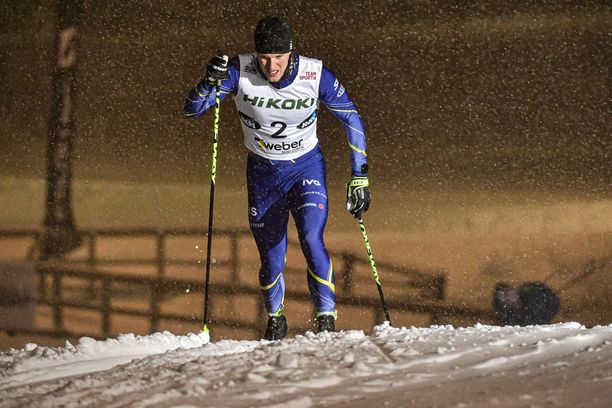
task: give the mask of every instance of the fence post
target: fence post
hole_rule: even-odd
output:
[[[111,300],[110,302],[111,294],[111,283],[108,277],[103,277],[102,280],[101,308],[102,316],[102,333],[104,338],[108,338],[110,335],[110,328]]]
[[[437,312],[437,311],[433,311],[429,314],[431,315],[430,325],[438,325],[440,324],[442,320],[440,318],[440,313]]]
[[[232,280],[237,283],[239,280],[239,274],[238,267],[239,263],[238,242],[238,233],[239,232],[235,231],[230,235],[231,239],[231,266]]]
[[[445,277],[443,273],[437,273],[434,278],[433,281],[434,298],[437,300],[444,300],[445,294]]]
[[[165,244],[164,246],[165,234],[162,232],[157,231],[156,235],[157,243],[157,253],[158,273],[158,277],[161,278],[165,273]]]
[[[37,249],[40,250],[42,241],[39,233],[35,231],[36,232],[32,232],[33,244],[30,248],[27,253],[27,260],[36,260],[36,253]]]
[[[96,256],[96,233],[93,231],[89,231],[85,233],[88,240],[88,266],[93,270],[97,263]],[[96,280],[91,278],[88,290],[88,298],[90,301],[96,298],[96,288],[95,286]]]
[[[151,296],[150,299],[150,334],[158,331],[159,320],[160,306],[160,290],[159,286],[161,283],[161,279],[156,281],[152,281],[150,285]]]
[[[96,251],[95,247],[96,243],[96,239],[97,237],[95,231],[89,231],[86,233],[88,240],[88,265],[92,267],[96,265]]]
[[[46,273],[45,269],[40,266],[40,264],[38,264],[36,268],[38,277],[38,295],[39,301],[46,301],[47,299],[47,280]]]
[[[62,277],[60,272],[54,269],[52,273],[53,280],[52,283],[52,304],[53,312],[54,326],[56,333],[61,333],[65,331],[63,324],[62,307],[63,299],[62,301],[61,285]]]
[[[345,253],[342,257],[343,261],[343,268],[344,272],[343,277],[343,287],[344,291],[348,294],[352,293],[353,285],[353,279],[354,267],[355,259],[353,255]]]
[[[267,314],[264,303],[263,299],[260,299],[259,296],[256,296],[258,308],[257,312],[257,316],[255,324],[255,337],[258,338],[263,333],[265,328],[267,324]]]

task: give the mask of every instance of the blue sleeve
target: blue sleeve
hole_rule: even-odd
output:
[[[216,93],[216,86],[209,84],[204,78],[200,83],[195,86],[190,92],[186,100],[183,111],[186,116],[196,118],[202,115],[213,107],[215,103]],[[220,93],[219,97],[221,102],[231,93],[236,94],[240,75],[239,57],[234,57],[229,62],[230,69],[229,70],[230,77],[221,82]]]
[[[358,113],[355,105],[347,93],[345,89],[331,71],[323,66],[319,88],[319,98],[323,103],[343,125],[347,136],[350,149],[352,168],[352,174],[358,176],[367,176],[368,169],[367,162],[365,128],[361,118]]]

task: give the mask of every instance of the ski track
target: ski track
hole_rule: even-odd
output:
[[[567,385],[568,392],[579,383],[581,372],[592,378],[581,386],[594,390],[592,406],[605,406],[612,401],[612,391],[600,391],[612,389],[612,325],[587,329],[576,323],[521,328],[478,325],[466,328],[435,326],[428,328],[391,328],[387,324],[375,327],[371,336],[359,331],[315,334],[311,332],[279,342],[257,341],[225,341],[210,343],[203,335],[174,336],[166,332],[143,337],[121,337],[100,342],[84,340],[76,346],[58,349],[28,347],[0,354],[0,407],[42,406],[47,407],[162,407],[225,406],[229,407],[258,406],[308,407],[315,406],[349,405],[353,407],[379,405],[383,399],[392,405],[428,390],[430,399],[419,402],[423,407],[448,397],[439,396],[441,386],[460,390],[483,388],[470,398],[483,405],[519,406],[533,404],[533,398],[555,403],[544,383],[528,397],[512,399],[501,390],[495,396],[490,389],[517,378],[527,381],[524,390],[550,376]]]

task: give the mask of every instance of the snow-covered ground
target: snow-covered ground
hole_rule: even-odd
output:
[[[283,407],[335,406],[367,407],[382,406],[420,407],[612,407],[612,325],[586,328],[575,322],[556,325],[527,327],[502,327],[478,325],[465,328],[438,326],[427,328],[395,328],[385,325],[375,327],[371,336],[359,331],[315,334],[311,333],[277,342],[259,341],[224,341],[210,343],[207,334],[176,336],[167,332],[140,337],[129,334],[101,342],[83,337],[77,346],[67,344],[65,348],[49,348],[28,344],[22,349],[0,354],[0,407],[128,407],[276,406]]]

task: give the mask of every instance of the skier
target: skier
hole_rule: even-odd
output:
[[[199,117],[214,106],[216,93],[215,84],[220,81],[220,101],[233,94],[244,135],[244,143],[249,152],[247,162],[248,212],[250,227],[259,252],[261,264],[259,280],[269,318],[264,338],[270,340],[282,340],[287,334],[287,323],[284,313],[285,284],[283,275],[287,245],[287,231],[289,211],[295,220],[302,250],[307,262],[307,282],[315,306],[317,331],[335,331],[336,309],[334,276],[331,261],[324,243],[323,236],[328,213],[328,199],[325,164],[317,135],[318,106],[321,101],[344,125],[350,147],[352,176],[347,185],[347,210],[359,220],[370,204],[365,132],[363,123],[345,89],[331,71],[318,60],[299,55],[293,49],[293,31],[285,18],[267,15],[257,23],[254,34],[255,53],[238,55],[230,60],[224,55],[214,56],[207,65],[205,77],[189,94],[183,112],[190,117]]]

